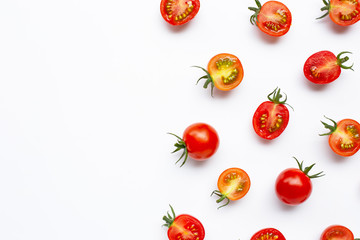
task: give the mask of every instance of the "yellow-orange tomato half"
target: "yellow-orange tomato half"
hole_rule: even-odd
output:
[[[221,173],[219,177],[217,185],[220,192],[230,200],[236,200],[240,199],[246,195],[250,188],[251,183],[248,174],[243,170],[239,168],[230,168]]]
[[[243,67],[239,59],[234,55],[226,53],[222,53],[215,56],[209,61],[208,66],[208,71],[213,81],[214,86],[218,89],[224,91],[228,91],[238,86],[241,82],[243,78],[244,74]]]

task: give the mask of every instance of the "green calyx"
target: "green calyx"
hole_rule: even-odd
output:
[[[211,87],[211,94],[212,98],[213,96],[214,85],[213,80],[209,72],[205,69],[199,66],[191,66],[194,67],[199,68],[203,70],[203,71],[207,74],[201,77],[197,80],[196,84],[198,84],[200,80],[205,79],[206,79],[204,84],[203,86],[206,90],[210,83]]]
[[[218,196],[219,198],[220,199],[216,200],[216,203],[219,203],[226,199],[227,201],[226,203],[218,207],[219,210],[221,208],[228,205],[230,201],[227,197],[227,196],[223,194],[219,191],[218,190],[214,190],[211,195],[212,196],[214,194]]]
[[[174,210],[171,205],[169,205],[172,213],[172,217],[169,213],[169,212],[166,213],[168,214],[163,216],[163,220],[165,221],[165,225],[164,223],[163,226],[170,227],[174,220],[176,216]]]
[[[344,54],[348,53],[352,54],[353,53],[346,51],[344,51],[340,53],[337,56],[337,66],[338,64],[341,68],[346,69],[352,69],[350,70],[354,71],[352,68],[354,64],[353,64],[350,66],[345,66],[342,64],[350,59],[348,58],[350,57],[346,56],[343,58],[341,58],[341,55]]]
[[[315,164],[315,163],[307,167],[306,166],[303,170],[303,160],[301,163],[294,157],[293,157],[296,161],[300,170],[307,176],[311,179],[312,178],[316,178],[324,176],[323,171],[320,172],[313,175],[310,175],[308,174],[311,169],[312,169]]]
[[[324,126],[326,128],[330,130],[328,133],[320,134],[319,135],[319,136],[323,136],[330,135],[334,132],[336,131],[337,127],[337,123],[333,120],[325,116],[324,117],[329,120],[334,124],[331,125],[326,123],[322,121],[321,122]]]
[[[330,8],[330,0],[323,0],[323,3],[326,5],[322,7],[321,10],[321,11],[325,11],[327,12],[323,15],[315,19],[321,19],[325,17],[329,14]]]
[[[249,10],[254,11],[254,13],[255,14],[251,15],[250,19],[250,23],[253,25],[257,25],[258,19],[257,21],[257,17],[261,9],[261,7],[262,7],[260,2],[258,1],[260,0],[255,0],[257,7],[258,8],[254,7],[248,7]]]
[[[184,159],[181,165],[179,166],[182,167],[184,165],[188,157],[188,151],[185,143],[182,138],[172,133],[167,133],[174,136],[177,138],[177,142],[174,145],[176,148],[172,153],[178,152],[179,150],[183,150],[183,152],[179,159],[175,162],[175,164],[179,162],[183,157]]]
[[[285,96],[285,99],[281,100],[283,97],[283,96],[280,92],[280,88],[277,87],[276,89],[267,96],[268,100],[276,104],[285,104],[292,108],[294,111],[293,107],[286,103],[287,99],[287,96],[284,92]]]

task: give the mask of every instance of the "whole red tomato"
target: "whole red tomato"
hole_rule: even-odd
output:
[[[308,175],[309,172],[315,164],[315,163],[303,169],[303,162],[299,163],[299,161],[294,157],[297,163],[299,168],[290,168],[285,170],[280,173],[276,180],[275,186],[276,194],[281,201],[287,204],[292,205],[297,205],[303,202],[308,199],[312,191],[312,187],[311,178],[315,178],[323,176],[322,172],[312,175]]]
[[[255,233],[251,238],[251,240],[286,240],[282,233],[278,230],[274,228],[265,228],[267,229],[263,229]]]
[[[320,239],[321,240],[360,240],[358,239],[354,239],[354,236],[352,232],[347,228],[343,226],[339,225],[334,225],[327,227],[322,233]]]
[[[172,216],[168,213],[162,218],[166,223],[163,225],[168,227],[168,232],[167,232],[169,240],[203,240],[205,236],[205,230],[202,224],[199,220],[192,216],[187,214],[183,214],[176,216],[174,211],[171,205],[170,206],[172,212]]]
[[[267,140],[271,140],[277,137],[284,131],[288,124],[289,120],[289,112],[285,104],[286,104],[287,96],[283,101],[281,92],[280,94],[280,89],[276,88],[273,92],[268,95],[269,101],[263,102],[256,110],[254,114],[252,124],[253,122],[253,127],[257,135]]]
[[[173,145],[177,148],[172,153],[182,150],[184,151],[176,163],[183,158],[184,159],[181,165],[182,167],[184,165],[189,155],[194,160],[202,161],[207,159],[211,157],[217,151],[219,144],[219,138],[217,133],[215,129],[211,126],[205,123],[196,123],[191,125],[186,128],[183,134],[183,139],[173,133],[169,133],[177,138],[179,140]]]

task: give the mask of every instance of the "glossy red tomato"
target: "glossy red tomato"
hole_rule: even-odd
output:
[[[354,155],[360,148],[360,125],[357,121],[350,119],[343,119],[337,123],[333,120],[328,118],[334,125],[330,125],[324,122],[322,122],[325,128],[329,129],[330,132],[323,134],[319,135],[322,136],[329,135],[329,145],[334,152],[339,155],[345,157]]]
[[[298,168],[290,168],[285,170],[280,173],[276,180],[275,187],[277,197],[283,202],[290,205],[297,205],[303,202],[308,199],[312,191],[312,187],[311,178],[315,178],[323,176],[322,172],[312,175],[308,175],[309,172],[315,164],[313,164],[308,167],[303,168],[303,162],[299,163],[299,161],[295,158],[298,164]]]
[[[335,56],[332,52],[328,51],[320,51],[310,56],[306,61],[304,65],[303,71],[306,78],[312,82],[318,84],[326,84],[334,81],[339,77],[341,72],[341,68],[345,69],[349,69],[353,70],[352,67],[353,65],[349,66],[345,66],[342,64],[349,59],[348,55],[341,59],[341,55],[347,53],[351,52],[342,52]]]
[[[278,230],[274,228],[265,228],[267,229],[263,229],[255,233],[251,238],[251,240],[286,240],[282,233]]]
[[[222,91],[228,91],[233,89],[239,85],[243,79],[244,73],[242,65],[239,59],[234,55],[226,53],[221,53],[213,57],[208,63],[207,70],[203,68],[198,66],[193,66],[201,69],[207,74],[198,79],[198,83],[202,79],[206,79],[203,87],[207,88],[210,83],[211,86],[211,94],[213,97],[213,88],[215,87]]]
[[[247,173],[243,170],[239,168],[229,168],[222,172],[218,179],[217,185],[219,190],[215,190],[211,195],[215,194],[220,198],[215,202],[219,203],[226,199],[227,203],[219,207],[220,208],[227,205],[231,200],[235,201],[240,199],[244,197],[248,192],[251,184],[250,179]]]
[[[256,4],[258,8],[254,7],[249,7],[249,9],[255,12],[251,17],[250,21],[253,25],[257,25],[261,31],[269,35],[277,37],[282,36],[288,32],[290,28],[292,20],[292,16],[290,11],[283,3],[276,1],[267,1],[262,7],[259,0],[255,0]]]
[[[339,225],[333,225],[326,228],[321,235],[321,236],[320,240],[354,240],[354,236],[352,232],[347,228],[343,226]]]
[[[163,218],[163,219],[166,223],[163,225],[168,227],[168,232],[167,232],[169,240],[203,240],[205,236],[205,230],[202,224],[199,220],[192,216],[187,214],[184,214],[176,216],[174,211],[172,207],[170,206],[172,213],[172,217],[168,212]]]
[[[173,152],[173,153],[180,150],[184,150],[181,156],[177,162],[184,157],[184,159],[181,165],[182,166],[184,165],[189,155],[194,160],[202,161],[207,159],[211,157],[217,151],[219,144],[219,138],[217,133],[215,129],[211,126],[205,123],[196,123],[191,125],[186,128],[183,134],[183,138],[181,138],[175,134],[169,133],[177,138],[179,140],[173,145],[177,148]]]
[[[323,0],[325,6],[321,8],[321,11],[326,11],[326,13],[322,16],[316,19],[320,19],[323,18],[328,15],[329,15],[332,21],[337,24],[341,26],[348,26],[353,24],[360,20],[360,0]]]
[[[253,122],[253,127],[257,135],[265,139],[271,140],[277,137],[284,131],[288,124],[289,120],[289,112],[286,106],[285,106],[287,98],[281,100],[282,96],[280,93],[280,89],[276,89],[272,92],[268,96],[269,101],[263,102],[256,110],[254,114],[252,124]]]
[[[199,0],[161,0],[160,9],[162,17],[169,23],[172,25],[180,25],[184,24],[188,22],[195,17],[198,12],[200,7],[200,3]]]

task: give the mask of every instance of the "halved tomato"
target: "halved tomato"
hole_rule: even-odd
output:
[[[246,195],[250,188],[251,183],[248,174],[243,170],[239,168],[229,168],[222,172],[218,179],[217,185],[219,190],[213,191],[211,195],[215,194],[220,198],[215,202],[219,203],[226,199],[227,199],[227,203],[219,207],[220,208],[225,206],[232,200],[238,200],[242,198]]]
[[[310,56],[306,61],[304,65],[303,71],[306,78],[312,82],[316,84],[326,84],[334,81],[339,77],[341,72],[341,68],[345,69],[349,69],[353,70],[352,67],[354,65],[348,66],[344,66],[343,63],[349,60],[348,56],[341,58],[342,54],[350,53],[352,52],[342,52],[335,56],[332,52],[328,51],[320,51]]]
[[[184,24],[188,22],[195,17],[198,12],[200,7],[200,3],[199,0],[161,0],[160,8],[161,14],[165,21],[166,21],[172,25],[180,25]]]
[[[241,82],[243,78],[244,74],[243,67],[239,59],[234,55],[226,53],[222,53],[212,57],[208,64],[207,70],[203,68],[198,66],[193,66],[200,68],[207,74],[203,76],[196,82],[198,82],[202,79],[207,79],[202,87],[207,88],[210,83],[211,85],[211,95],[213,95],[213,88],[215,87],[220,90],[224,91],[228,91],[238,86]]]
[[[282,233],[278,230],[274,228],[265,228],[267,229],[263,229],[255,233],[251,238],[251,240],[286,240]]]
[[[354,155],[360,148],[360,125],[357,121],[350,119],[343,119],[337,123],[332,119],[325,117],[328,119],[334,124],[330,125],[321,121],[325,128],[329,129],[330,131],[329,133],[321,134],[319,135],[322,136],[329,135],[329,139],[328,141],[331,149],[337,154],[341,156],[345,156],[345,157]]]
[[[316,19],[320,19],[323,18],[328,15],[329,15],[332,21],[337,24],[343,26],[348,26],[353,24],[360,20],[360,0],[323,0],[325,6],[321,8],[321,11],[326,11],[326,13],[322,16]]]
[[[259,0],[255,0],[256,4],[258,8],[254,7],[249,7],[249,9],[255,12],[250,18],[250,22],[254,25],[257,25],[261,31],[269,35],[278,37],[284,35],[289,31],[291,24],[292,20],[292,16],[290,11],[283,3],[276,1],[268,1],[262,6]]]
[[[328,227],[323,231],[320,239],[323,240],[354,240],[354,236],[352,232],[347,228],[343,226],[339,225],[333,225]]]

